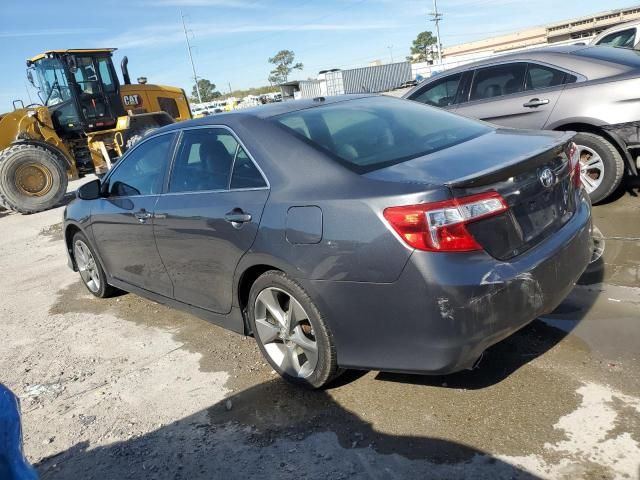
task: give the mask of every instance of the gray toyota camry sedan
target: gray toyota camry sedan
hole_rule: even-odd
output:
[[[64,233],[71,267],[78,272],[89,291],[100,298],[125,290],[183,309],[240,334],[253,335],[268,362],[282,377],[313,387],[324,386],[346,368],[441,374],[472,368],[485,349],[561,303],[588,264],[591,252],[590,201],[581,186],[579,160],[571,133],[519,131],[499,128],[424,105],[400,99],[366,95],[287,102],[172,125],[155,131],[129,150],[103,179],[85,184],[65,212]]]

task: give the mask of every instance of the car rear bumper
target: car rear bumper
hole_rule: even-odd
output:
[[[446,254],[414,251],[398,281],[385,284],[375,283],[300,280],[320,307],[334,335],[339,365],[343,367],[405,372],[444,374],[471,368],[485,349],[513,333],[537,317],[555,309],[571,290],[588,264],[591,254],[591,222],[589,201],[582,193],[580,205],[572,219],[545,241],[509,262],[501,262],[483,252],[464,254]]]

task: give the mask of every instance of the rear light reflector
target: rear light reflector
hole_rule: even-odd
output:
[[[581,173],[580,152],[576,144],[572,142],[567,153],[568,153],[569,162],[570,166],[570,177],[576,189],[579,189],[581,186]]]
[[[410,246],[417,249],[427,251],[474,251],[483,249],[468,231],[465,225],[475,221],[500,214],[509,208],[502,196],[496,192],[489,192],[445,201],[414,205],[391,207],[384,210],[383,214],[385,218],[402,239]]]

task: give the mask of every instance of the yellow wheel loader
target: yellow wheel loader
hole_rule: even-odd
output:
[[[145,78],[138,79],[138,84],[131,84],[126,56],[121,63],[123,85],[119,82],[112,60],[114,49],[76,49],[47,51],[27,60],[27,78],[38,90],[41,103],[24,106],[21,101],[14,102],[14,111],[0,115],[0,206],[23,213],[33,213],[51,208],[60,203],[66,192],[68,181],[92,173],[100,176],[106,173],[122,154],[148,131],[174,122],[192,118],[186,93],[180,88],[147,84]]]

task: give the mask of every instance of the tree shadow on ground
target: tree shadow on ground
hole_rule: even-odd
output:
[[[279,378],[244,390],[200,412],[138,437],[91,449],[88,442],[82,442],[55,456],[43,460],[36,466],[43,479],[123,479],[127,478],[172,479],[190,479],[211,478],[240,479],[259,477],[264,479],[413,478],[442,478],[533,479],[538,477],[475,448],[439,438],[397,435],[376,431],[371,424],[337,404],[327,391],[311,391],[293,386]]]

